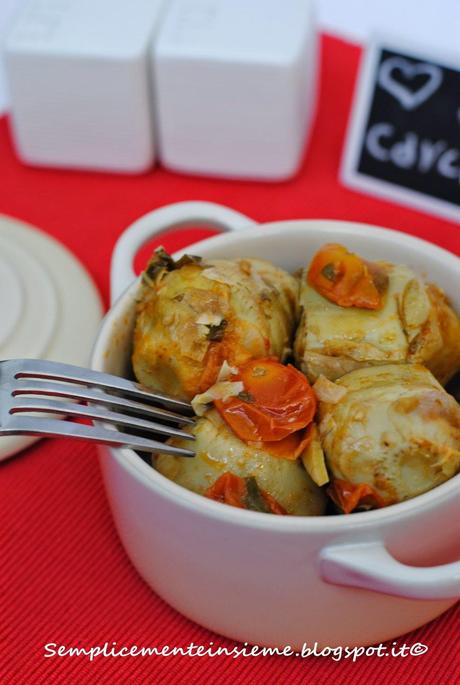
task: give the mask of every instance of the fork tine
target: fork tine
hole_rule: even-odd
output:
[[[8,361],[9,369],[13,374],[15,378],[33,378],[57,380],[92,386],[108,391],[114,391],[123,393],[123,395],[141,400],[147,403],[158,402],[179,409],[191,410],[191,403],[159,393],[144,390],[135,382],[113,375],[63,363],[32,359]]]
[[[49,380],[38,381],[25,379],[19,379],[12,389],[12,396],[27,394],[32,395],[44,395],[61,397],[116,407],[124,411],[130,411],[143,416],[157,418],[178,423],[193,425],[195,421],[192,417],[176,414],[168,410],[155,407],[107,393],[102,390],[86,388],[60,382],[53,382]]]
[[[193,435],[179,429],[152,421],[134,417],[102,408],[73,403],[63,402],[58,400],[17,397],[13,402],[13,406],[10,409],[10,414],[29,412],[42,412],[62,414],[69,416],[105,421],[111,423],[121,425],[127,428],[144,430],[169,436],[191,440],[195,439]]]
[[[125,446],[136,450],[157,453],[163,453],[176,456],[191,457],[195,456],[193,451],[177,447],[146,438],[138,437],[115,430],[106,429],[98,426],[90,426],[63,420],[12,415],[7,426],[1,428],[1,435],[19,435],[50,436],[54,437],[58,436],[82,439],[93,442],[103,443],[113,446]]]

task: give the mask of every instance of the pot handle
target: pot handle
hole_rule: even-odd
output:
[[[243,214],[224,206],[210,202],[194,201],[192,202],[181,202],[165,206],[144,215],[137,220],[122,233],[115,246],[112,257],[111,268],[111,298],[112,304],[137,277],[133,269],[133,260],[138,250],[155,235],[171,228],[186,227],[197,223],[225,231],[231,231],[243,229],[256,223]]]
[[[371,590],[378,592],[406,598],[431,600],[459,598],[460,594],[460,561],[433,567],[414,567],[399,562],[389,553],[382,542],[343,544],[324,548],[320,554],[320,573],[322,578],[329,583]]]

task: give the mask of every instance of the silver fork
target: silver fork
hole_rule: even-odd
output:
[[[117,446],[127,446],[137,450],[183,456],[194,457],[194,451],[176,447],[143,436],[121,432],[119,427],[135,431],[193,440],[194,436],[180,429],[177,425],[194,425],[190,403],[169,396],[144,390],[137,383],[116,376],[62,363],[31,359],[0,361],[0,437],[5,435],[58,436],[77,438]],[[83,424],[64,419],[25,415],[31,412],[60,415],[66,417],[85,418],[112,424],[114,428]]]

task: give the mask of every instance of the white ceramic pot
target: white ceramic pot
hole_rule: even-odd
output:
[[[172,606],[195,622],[233,639],[261,645],[299,647],[305,642],[326,646],[371,644],[393,638],[417,627],[441,614],[460,597],[460,476],[412,500],[380,510],[335,517],[278,517],[225,506],[192,493],[163,477],[129,449],[102,448],[100,460],[108,496],[119,535],[132,562],[149,585]],[[408,264],[443,287],[460,310],[460,261],[453,255],[430,244],[398,232],[347,222],[308,220],[277,222],[260,226],[230,209],[206,203],[179,203],[148,214],[131,226],[120,238],[113,256],[112,290],[115,303],[104,320],[92,357],[93,369],[124,375],[129,367],[135,297],[138,286],[132,267],[133,256],[143,243],[165,229],[194,224],[217,226],[228,232],[193,246],[192,252],[208,257],[261,257],[292,271],[308,261],[313,251],[326,241],[341,242],[371,259],[380,258]]]

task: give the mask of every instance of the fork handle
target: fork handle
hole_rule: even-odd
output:
[[[225,206],[208,202],[181,202],[169,205],[148,213],[137,220],[125,230],[116,243],[113,253],[111,267],[111,298],[112,304],[136,278],[133,266],[134,259],[139,249],[154,236],[173,228],[183,228],[199,224],[225,231],[233,231],[256,225],[254,221],[242,214]]]

